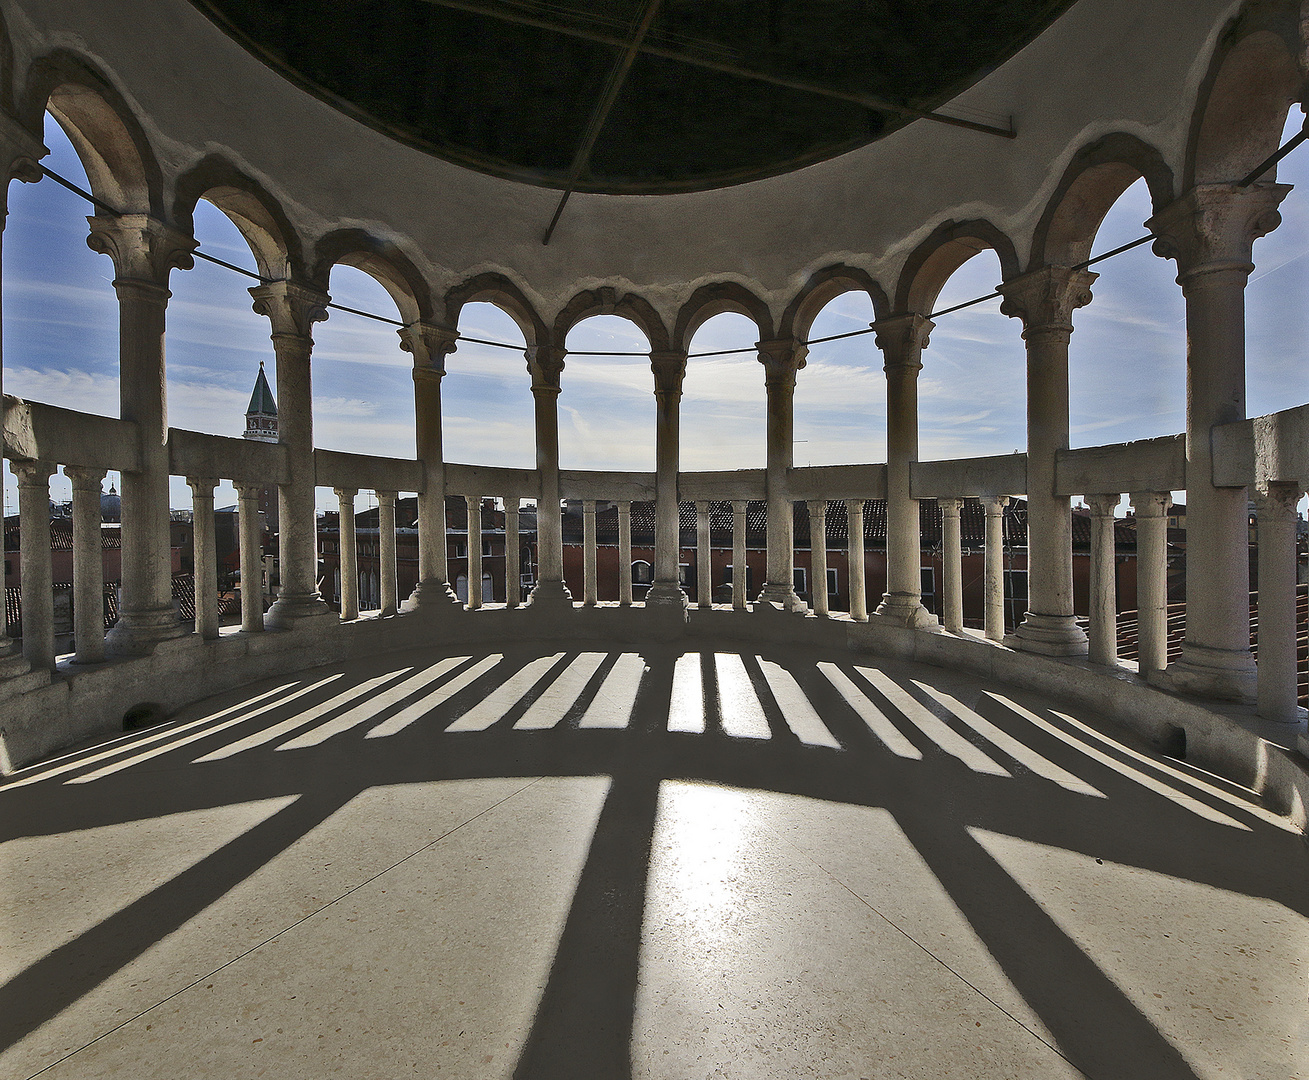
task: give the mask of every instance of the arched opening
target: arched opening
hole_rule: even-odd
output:
[[[649,352],[652,346],[636,323],[620,316],[599,314],[584,319],[568,330],[565,346],[570,350],[560,382],[559,411],[560,464],[563,468],[648,471],[655,467],[655,405],[650,361],[644,356],[580,355],[585,352]]]
[[[443,436],[445,460],[510,468],[535,468],[534,409],[523,351],[528,343],[515,318],[492,302],[481,301],[465,304],[458,313],[458,327],[461,337],[456,351],[446,358],[446,375],[442,381]],[[518,345],[509,349],[479,344],[466,338],[475,338]]]
[[[731,311],[718,314],[704,322],[691,337],[690,353],[747,350],[714,356],[691,356],[687,362],[680,416],[680,467],[684,471],[760,468],[765,464],[767,401],[764,374],[754,346],[760,339],[760,328],[747,316]]]

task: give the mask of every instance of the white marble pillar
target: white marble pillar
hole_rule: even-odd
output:
[[[263,573],[264,569],[259,502],[262,485],[241,483],[235,485],[238,496],[239,553],[240,563],[242,632],[251,633],[264,630],[264,601]]]
[[[702,608],[712,608],[712,554],[710,532],[710,503],[706,501],[697,501],[695,505],[697,514],[697,552],[696,556],[697,578],[697,607]]]
[[[193,571],[195,611],[195,633],[207,640],[216,639],[219,635],[219,620],[217,582],[217,562],[214,505],[214,491],[219,482],[217,478],[187,476],[186,481],[192,492]]]
[[[1258,627],[1257,712],[1265,719],[1283,723],[1299,723],[1296,574],[1296,507],[1302,493],[1298,484],[1270,482],[1261,486],[1256,501],[1258,520]]]
[[[942,621],[945,629],[952,633],[960,633],[963,629],[962,552],[961,531],[961,513],[963,500],[959,498],[939,498],[938,504],[942,517],[942,566],[943,574],[942,597]]]
[[[595,606],[598,600],[597,569],[596,504],[595,500],[583,500],[584,589],[583,606]]]
[[[445,469],[443,451],[441,381],[445,373],[445,357],[456,349],[458,334],[453,328],[431,323],[415,323],[398,330],[404,350],[412,354],[416,428],[416,450],[423,477],[423,490],[418,493],[418,581],[413,592],[403,605],[405,611],[450,610],[459,604],[449,583],[445,507]]]
[[[1167,664],[1167,511],[1172,502],[1169,492],[1133,492],[1129,498],[1135,514],[1137,545],[1138,670],[1142,675],[1165,670]]]
[[[631,544],[631,502],[624,501],[618,504],[618,518],[619,604],[624,607],[631,606],[633,602]]]
[[[1022,320],[1027,356],[1027,455],[1028,609],[1011,642],[1016,648],[1048,655],[1077,655],[1086,654],[1089,642],[1073,616],[1071,500],[1055,494],[1055,463],[1057,453],[1069,446],[1068,348],[1073,328],[1071,312],[1091,301],[1090,287],[1098,275],[1088,271],[1049,266],[1003,283],[999,288],[1004,298],[1000,311]]]
[[[848,556],[850,603],[850,614],[853,621],[864,622],[868,620],[866,592],[866,566],[864,536],[864,499],[846,500],[848,524]]]
[[[339,532],[338,556],[341,585],[340,618],[344,621],[356,619],[359,613],[358,560],[355,508],[357,489],[334,488],[338,502]]]
[[[734,610],[743,611],[747,609],[748,597],[748,573],[747,522],[748,500],[735,500],[731,503],[733,514],[733,560],[732,583],[732,602]]]
[[[184,633],[172,596],[169,488],[169,459],[164,340],[169,275],[173,268],[190,269],[195,241],[147,215],[131,214],[118,217],[90,217],[89,247],[113,259],[119,308],[120,417],[136,425],[141,453],[141,471],[121,474],[121,595],[118,621],[108,635],[106,646],[110,656],[142,655],[151,651],[158,642]]]
[[[813,610],[817,615],[825,617],[829,614],[829,599],[827,585],[826,516],[826,500],[812,500],[807,503],[809,518],[811,576],[810,589]]]
[[[1003,525],[1003,512],[1009,501],[1005,496],[983,496],[980,500],[985,513],[984,588],[984,633],[987,638],[996,641],[1001,641],[1004,636]]]
[[[375,492],[379,506],[379,538],[378,545],[379,567],[380,613],[382,617],[394,616],[398,609],[398,600],[396,526],[396,503],[398,492],[380,490]],[[477,550],[479,571],[477,577],[478,596],[480,601],[480,556],[481,552],[479,527]],[[473,595],[471,588],[471,575],[470,571],[470,600]]]
[[[74,661],[81,664],[98,663],[105,658],[103,555],[100,500],[105,470],[70,466],[64,466],[64,474],[72,483],[73,546],[73,621],[76,653]]]
[[[55,653],[53,596],[50,526],[49,478],[55,470],[52,463],[36,460],[11,460],[10,467],[18,485],[19,503],[21,597],[22,605],[23,655],[34,670],[53,668]]]
[[[920,314],[904,314],[875,323],[877,345],[883,351],[887,388],[887,588],[875,615],[910,628],[933,626],[937,620],[921,603],[921,539],[918,501],[912,498],[910,486],[911,470],[918,457],[918,421],[917,378],[922,366],[921,355],[935,324]]]
[[[766,579],[756,602],[756,611],[767,605],[785,611],[807,612],[807,605],[795,594],[793,571],[793,509],[789,491],[789,470],[793,467],[794,396],[797,372],[806,364],[807,347],[789,338],[757,342],[759,360],[764,367],[767,397],[767,448],[766,471],[767,508],[767,554]]]
[[[686,352],[654,351],[650,355],[656,401],[656,480],[654,580],[644,600],[647,606],[658,605],[686,608],[688,599],[680,583],[680,528],[678,494],[678,476],[680,464],[680,401],[686,368]]]
[[[328,295],[291,281],[278,281],[249,289],[256,312],[270,318],[276,361],[276,383],[279,412],[279,442],[285,446],[289,478],[278,488],[278,554],[280,581],[278,596],[267,616],[270,627],[288,628],[332,614],[317,589],[317,551],[311,361],[313,323],[327,319]]]
[[[1088,659],[1093,663],[1113,666],[1117,664],[1117,584],[1115,530],[1115,512],[1122,496],[1116,494],[1098,494],[1087,496],[1091,512],[1091,547],[1090,560]]]
[[[7,202],[9,182],[14,179],[30,183],[41,181],[43,175],[38,161],[48,153],[44,145],[11,116],[0,112],[0,161],[4,161],[6,182],[0,188],[0,242],[7,215]],[[5,667],[0,668],[0,676],[21,672],[21,662],[15,652],[15,645],[8,633],[4,604],[0,601],[0,661],[5,661]],[[3,428],[5,404],[3,394],[3,363],[0,361],[0,432]],[[4,451],[0,440],[0,454]],[[9,670],[15,665],[18,671]]]
[[[519,516],[519,498],[514,496],[504,499],[506,536],[505,542],[506,582],[506,608],[517,608],[521,602],[521,574]]]
[[[531,375],[535,414],[536,454],[540,488],[537,511],[538,562],[536,584],[528,601],[530,607],[548,606],[571,607],[572,597],[564,581],[562,531],[560,508],[558,406],[561,373],[564,368],[565,350],[559,346],[539,345],[527,348],[528,369]]]
[[[1254,659],[1249,646],[1249,585],[1247,489],[1215,487],[1210,437],[1214,426],[1245,418],[1245,287],[1252,269],[1252,242],[1281,223],[1277,207],[1291,187],[1261,182],[1244,189],[1232,184],[1203,185],[1190,190],[1146,223],[1156,237],[1154,253],[1176,261],[1186,305],[1187,337],[1187,593],[1186,636],[1180,659],[1168,668],[1167,681],[1178,691],[1250,703],[1256,699]]]

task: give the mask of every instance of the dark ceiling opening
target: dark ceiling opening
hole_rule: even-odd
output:
[[[1070,0],[485,0],[192,0],[250,52],[305,89],[393,138],[442,158],[493,175],[566,190],[649,193],[717,187],[784,172],[864,145],[910,122],[946,123],[948,115],[928,115],[1026,45],[1071,4]],[[1004,121],[967,119],[982,139],[1005,134]]]

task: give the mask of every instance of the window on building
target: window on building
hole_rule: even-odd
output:
[[[936,596],[935,583],[935,567],[920,567],[921,583],[921,593],[923,598],[930,598]]]
[[[685,563],[679,563],[679,584],[685,586],[689,584],[692,578],[692,569],[691,564]]]
[[[642,560],[637,560],[632,563],[632,578],[633,584],[640,585],[648,585],[652,583],[653,579],[652,568],[650,563]]]
[[[467,558],[467,542],[463,540],[454,540],[454,558]]]
[[[807,571],[801,567],[795,567],[793,570],[793,585],[795,592],[799,595],[807,595]]]
[[[829,596],[835,596],[839,591],[839,585],[838,572],[836,568],[829,567],[826,572],[827,580],[827,590]]]
[[[1028,596],[1028,571],[1024,569],[1005,569],[1004,574],[1004,595],[1006,599],[1027,601]]]
[[[745,585],[747,595],[752,591],[753,585],[753,575],[751,566],[747,565],[745,569],[745,576],[746,580]],[[724,569],[724,582],[729,584],[734,581],[734,576],[733,566],[729,564]]]

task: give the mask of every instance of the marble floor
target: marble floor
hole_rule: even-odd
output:
[[[1241,787],[1147,748],[1093,716],[938,669],[831,652],[559,648],[399,653],[266,681],[202,703],[167,722],[21,770],[0,787],[0,1076],[18,1078],[448,1077],[595,1080],[732,1078],[1031,1078],[1284,1080],[1309,1076],[1309,859],[1303,837]]]

